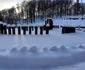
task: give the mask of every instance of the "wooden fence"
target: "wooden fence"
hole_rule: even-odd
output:
[[[17,30],[18,35],[21,35],[23,33],[24,36],[25,34],[26,36],[27,30],[30,35],[32,34],[32,31],[34,31],[34,34],[36,35],[40,34],[41,35],[43,35],[45,30],[45,35],[46,34],[49,34],[49,27],[46,27],[44,30],[44,27],[42,26],[9,26],[1,24],[0,25],[0,34],[6,34],[11,35],[12,34],[16,35],[16,28]],[[21,33],[21,31],[22,31],[22,32]]]

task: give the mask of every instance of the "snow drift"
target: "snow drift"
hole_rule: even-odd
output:
[[[29,49],[26,47],[22,47],[21,49],[13,48],[8,54],[3,56],[1,54],[0,57],[0,68],[13,69],[23,69],[21,68],[28,69],[32,69],[47,68],[55,68],[59,66],[72,65],[85,61],[85,49],[82,49],[81,47],[81,49],[77,47],[76,49],[68,48],[67,48],[64,46],[62,46],[59,48],[55,46],[54,46],[50,48],[49,49],[44,47],[42,50],[43,51],[39,51],[37,47],[35,46],[34,46]],[[24,56],[23,54],[24,52]],[[63,53],[64,52],[66,53]]]

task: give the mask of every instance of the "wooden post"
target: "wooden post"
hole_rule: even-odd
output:
[[[34,28],[35,27],[31,26],[33,32],[34,29]]]
[[[8,34],[11,34],[11,27],[9,25],[8,30]]]
[[[38,28],[39,27],[35,26],[35,33],[37,36],[38,32]]]
[[[49,27],[46,27],[46,34],[49,34]]]
[[[21,28],[22,27],[18,26],[18,33],[20,36],[21,32]]]
[[[1,27],[1,34],[3,34],[3,24],[0,25]]]
[[[3,24],[0,24],[0,34],[3,32],[1,31],[2,29],[1,25]]]
[[[43,27],[41,25],[40,29],[40,33],[42,36],[43,32]]]
[[[22,27],[23,31],[23,34],[26,35],[26,27],[24,26]]]
[[[29,34],[32,34],[32,28],[33,27],[29,26]]]
[[[1,33],[1,23],[0,25],[0,35]]]
[[[4,34],[7,34],[7,28],[5,24],[3,27]]]
[[[26,31],[28,31],[28,26],[26,26]]]
[[[26,25],[24,28],[24,35],[26,35]]]
[[[12,32],[15,36],[16,33],[14,32],[16,32],[15,27],[12,27]]]

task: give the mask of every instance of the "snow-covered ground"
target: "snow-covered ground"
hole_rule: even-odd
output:
[[[36,69],[43,70],[41,69],[52,70],[50,69],[54,70],[57,69],[61,70],[65,69],[65,70],[69,68],[63,68],[64,66],[73,65],[75,66],[78,62],[79,63],[84,62],[85,60],[85,55],[84,57],[85,51],[85,37],[84,39],[85,33],[82,31],[76,31],[76,33],[66,34],[62,34],[61,32],[61,28],[57,29],[55,29],[51,30],[49,35],[33,35],[35,34],[31,35],[27,34],[28,35],[0,35],[0,68],[13,69],[17,69],[15,68],[20,69]],[[75,67],[75,70],[80,68],[77,68]],[[74,69],[74,68],[69,67],[71,68],[69,69]],[[83,67],[79,66],[81,67],[80,69]]]
[[[76,30],[76,33],[64,34],[61,33],[61,28],[57,29],[54,29],[50,31],[49,35],[43,34],[45,35],[39,35],[41,34],[35,35],[34,36],[34,31],[33,31],[31,36],[30,34],[29,36],[28,31],[26,35],[16,35],[18,34],[14,35],[4,35],[0,34],[0,70],[10,70],[8,69],[15,70],[85,70],[85,39],[85,32]],[[59,19],[59,20],[54,19],[54,24],[56,25],[60,25],[77,26],[84,26],[85,24],[85,20],[63,20]],[[41,24],[45,22],[40,22],[39,24],[39,22],[35,24],[31,24],[34,25],[42,25],[40,24],[44,25],[43,24]],[[16,28],[16,32],[17,34],[17,30]]]
[[[76,31],[76,33],[66,34],[62,34],[61,32],[61,28],[59,29],[55,29],[51,30],[49,35],[43,34],[45,35],[39,35],[41,34],[35,35],[34,34],[34,30],[32,35],[27,34],[25,35],[21,34],[23,35],[16,35],[18,34],[14,35],[0,35],[0,46],[1,44],[0,49],[10,49],[14,47],[20,48],[24,46],[26,46],[30,48],[30,47],[35,46],[39,47],[40,48],[47,47],[58,46],[58,47],[62,45],[64,45],[68,47],[71,46],[75,46],[79,44],[81,44],[85,45],[85,40],[84,35],[85,37],[85,32],[81,31]],[[28,31],[27,32],[28,34]]]
[[[59,46],[61,47],[59,48],[55,46],[49,48],[47,47],[42,48],[44,49],[40,49],[35,46],[32,47],[28,49],[27,47],[23,47],[19,49],[15,48],[12,48],[12,50],[6,51],[8,50],[0,51],[0,68],[5,69],[16,69],[14,70],[19,69],[25,69],[23,70],[28,69],[34,69],[38,70],[36,69],[41,70],[43,69],[48,70],[52,70],[56,69],[60,70],[58,69],[62,70],[65,69],[65,70],[70,68],[71,69],[75,70],[74,69],[74,68],[76,69],[80,69],[80,68],[84,70],[85,68],[83,64],[78,64],[84,62],[85,62],[85,55],[84,57],[85,53],[85,47],[81,45],[74,47],[66,47],[62,45],[63,46]]]

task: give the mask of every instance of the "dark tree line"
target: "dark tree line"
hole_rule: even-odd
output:
[[[19,23],[22,22],[22,21],[27,23],[32,22],[30,23],[36,22],[36,18],[40,18],[42,20],[48,17],[49,17],[53,18],[56,14],[56,17],[58,17],[62,18],[63,15],[69,15],[78,14],[79,5],[80,5],[78,1],[78,0],[77,1],[73,6],[73,2],[74,4],[73,0],[33,0],[29,1],[24,1],[20,4],[17,4],[16,7],[13,7],[9,9],[5,9],[1,11],[2,17],[3,15],[4,22],[6,22],[11,24],[15,23],[13,24],[17,24],[18,21]],[[81,12],[83,11],[80,12],[84,14],[85,12]],[[74,8],[74,12],[72,11]]]
[[[34,22],[35,22],[36,18],[41,18],[41,20],[42,20],[48,17],[52,17],[52,19],[55,14],[57,18],[57,16],[63,17],[62,16],[62,15],[66,15],[69,14],[69,6],[72,4],[73,0],[34,0],[30,1],[24,1],[21,3],[21,7],[22,11],[21,14],[25,16],[21,16],[26,18],[24,19],[28,21],[26,22],[30,21],[31,23]]]
[[[1,11],[0,12],[0,21],[3,21],[3,17]]]

